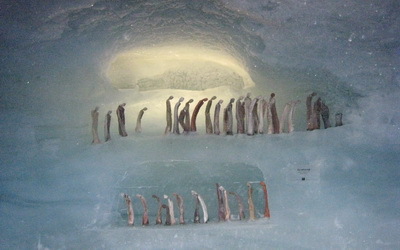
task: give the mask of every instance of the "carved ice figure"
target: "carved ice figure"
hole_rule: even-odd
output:
[[[321,98],[318,98],[316,102],[314,104],[312,117],[313,129],[320,129],[320,125],[321,107]]]
[[[258,96],[257,99],[256,97],[257,101],[257,103],[256,101],[252,110],[253,127],[254,133],[258,133],[259,122],[258,111]]]
[[[221,105],[223,102],[223,100],[218,100],[220,101],[216,104],[215,108],[214,117],[214,134],[219,135],[220,133],[219,123],[220,111]]]
[[[135,130],[135,132],[140,133],[142,132],[141,121],[141,120],[143,116],[145,110],[146,112],[147,108],[148,107],[145,107],[141,110],[140,111],[137,118],[137,122]]]
[[[157,196],[156,195],[152,195],[152,197],[156,199],[158,204],[158,206],[156,218],[156,224],[162,224],[162,207],[163,209],[161,199]]]
[[[229,194],[234,195],[237,201],[238,205],[239,215],[239,219],[241,220],[245,218],[243,202],[242,199],[237,193],[233,192],[229,192]]]
[[[220,186],[217,182],[216,185],[217,198],[218,204],[218,220],[221,221],[225,221],[226,216],[225,213],[224,198],[221,188],[220,190]]]
[[[270,218],[270,213],[268,201],[268,196],[267,187],[265,183],[266,182],[261,181],[260,184],[262,186],[264,195],[264,200],[265,204],[264,209],[264,217],[266,218]]]
[[[294,130],[294,124],[293,119],[295,111],[296,105],[300,103],[302,101],[298,100],[296,101],[292,101],[291,104],[289,113],[288,118],[288,133],[292,133]]]
[[[233,135],[233,121],[232,106],[233,102],[234,104],[235,98],[231,98],[229,103],[225,109],[224,110],[224,129],[227,135]]]
[[[195,132],[196,131],[197,131],[196,125],[196,121],[197,115],[200,109],[204,103],[204,102],[208,100],[208,98],[204,98],[198,102],[197,105],[196,105],[191,118],[191,131]]]
[[[318,94],[314,92],[312,92],[307,98],[306,100],[307,116],[306,115],[307,121],[307,130],[309,130],[309,131],[314,129],[313,125],[314,125],[312,120],[313,114],[312,102],[312,98]]]
[[[272,134],[273,130],[272,119],[271,111],[270,110],[269,101],[265,100],[264,105],[264,113],[263,115],[265,119],[266,117],[267,123],[266,122],[267,127],[267,134]]]
[[[125,111],[124,106],[126,106],[126,103],[123,103],[119,105],[116,112],[117,113],[118,121],[118,125],[119,135],[123,137],[126,137],[128,135],[125,128]]]
[[[219,187],[219,188],[221,191],[223,198],[224,205],[225,211],[225,218],[223,219],[227,220],[225,221],[230,220],[231,213],[230,210],[228,197],[226,189],[222,186]]]
[[[250,220],[255,220],[255,210],[253,201],[252,196],[253,190],[251,186],[251,183],[249,182],[247,183],[248,189],[248,198],[249,214]]]
[[[259,96],[258,99],[257,111],[258,117],[258,127],[257,129],[259,134],[263,134],[264,132],[264,109],[265,105],[264,103],[266,102],[264,98],[265,97]]]
[[[236,113],[237,129],[237,133],[239,134],[243,134],[244,132],[245,124],[244,126],[245,118],[245,113],[244,102],[241,101],[245,98],[242,96],[240,96],[236,102]]]
[[[212,101],[216,99],[216,96],[211,97],[207,103],[207,104],[205,112],[205,117],[206,129],[206,133],[208,134],[212,134],[213,132],[213,128],[211,119],[210,110],[212,105]]]
[[[170,100],[171,100],[175,97],[171,96],[166,100],[166,119],[167,123],[164,134],[166,135],[167,134],[171,133],[172,129],[172,113]]]
[[[101,143],[98,134],[98,123],[99,111],[98,113],[99,107],[95,107],[95,109],[91,111],[92,123],[92,135],[93,137],[92,144],[97,144]]]
[[[190,132],[190,112],[189,107],[190,109],[190,103],[194,102],[193,101],[193,99],[191,99],[187,102],[186,102],[185,106],[181,111],[178,118],[179,123],[182,127],[185,133],[186,131],[186,133]]]
[[[289,103],[286,103],[282,114],[281,116],[280,129],[280,133],[284,133],[285,131],[285,126],[287,122],[290,109],[291,105],[290,101]]]
[[[105,117],[104,126],[104,132],[105,140],[106,142],[110,140],[111,140],[110,132],[111,116],[112,111],[108,111],[108,112]]]
[[[180,195],[176,193],[174,193],[172,194],[176,197],[178,205],[180,217],[179,218],[180,224],[185,224],[184,214],[184,210],[183,197]]]
[[[132,201],[129,195],[124,193],[123,192],[122,196],[125,200],[127,207],[128,221],[128,225],[133,226],[134,224],[134,212],[132,204]]]
[[[324,124],[324,128],[326,129],[331,127],[331,126],[329,118],[329,109],[327,105],[322,101],[321,102],[321,116]]]
[[[255,106],[255,105],[258,100],[257,98],[254,98],[251,102],[248,108],[248,113],[247,122],[247,135],[254,135],[254,125],[253,110]]]
[[[273,133],[275,134],[279,134],[279,130],[280,128],[279,124],[279,120],[276,108],[276,104],[275,93],[271,93],[271,95],[269,103],[270,108],[271,112],[272,123],[273,127]]]
[[[147,203],[145,199],[142,195],[138,194],[135,196],[140,199],[143,207],[142,224],[143,225],[147,225],[149,224],[148,209]]]
[[[166,210],[166,216],[165,225],[171,225],[171,217],[170,210],[169,206],[168,206],[164,204],[162,204],[162,208],[165,208]]]
[[[173,133],[176,134],[180,134],[179,130],[178,115],[178,110],[181,103],[184,99],[182,96],[175,105],[174,110],[174,116]]]
[[[208,221],[208,213],[206,205],[202,197],[196,192],[192,190],[191,192],[194,197],[197,198],[200,203],[201,206],[203,211],[203,223],[207,223]]]
[[[342,113],[336,113],[335,116],[335,127],[341,126],[343,125],[342,121],[342,117],[343,117]]]
[[[249,117],[251,111],[250,110],[250,106],[252,99],[251,101],[250,95],[252,94],[248,93],[247,93],[246,97],[244,99],[245,118],[245,129],[246,133],[248,131]]]
[[[164,195],[164,199],[167,199],[168,203],[169,210],[170,216],[170,221],[171,225],[174,225],[176,222],[174,215],[174,206],[172,200],[166,195]]]

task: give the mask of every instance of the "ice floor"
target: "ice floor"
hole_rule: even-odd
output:
[[[77,137],[67,140],[45,139],[30,147],[30,151],[12,148],[16,155],[3,154],[7,167],[1,170],[1,249],[217,249],[396,249],[400,247],[399,233],[400,224],[399,145],[385,143],[351,125],[341,127],[309,132],[296,132],[292,134],[247,136],[243,135],[226,136],[202,135],[175,136],[149,135],[131,135],[126,138],[121,138],[114,134],[111,142],[93,146],[89,144],[90,136],[85,129],[71,129]],[[264,180],[268,187],[271,219],[262,218],[263,202],[262,190],[258,183],[253,183],[255,205],[258,219],[254,221],[239,221],[236,201],[231,196],[232,221],[218,223],[215,181],[229,190],[238,192],[244,200],[248,219],[246,181],[258,182]],[[183,195],[186,211],[186,225],[155,226],[155,216],[156,203],[151,194],[172,196],[173,191]],[[140,226],[142,209],[139,199],[133,198],[135,214],[135,227],[128,227],[125,205],[120,192],[145,195],[150,208],[150,226]],[[190,190],[195,190],[204,197],[209,212],[210,220],[207,224],[193,224],[194,202]],[[175,204],[175,217],[179,213]]]

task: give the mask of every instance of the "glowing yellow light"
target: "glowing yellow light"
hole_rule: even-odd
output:
[[[224,51],[214,50],[200,47],[190,46],[164,46],[160,47],[146,47],[138,48],[118,54],[111,63],[107,71],[107,75],[113,85],[119,89],[132,89],[138,87],[142,90],[169,89],[204,90],[221,86],[230,86],[236,89],[241,89],[254,86],[254,83],[247,71],[239,61]]]

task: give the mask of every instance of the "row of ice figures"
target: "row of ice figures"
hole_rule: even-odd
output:
[[[238,205],[239,216],[238,214],[239,221],[245,219],[244,205],[241,196],[234,192],[229,192],[222,186],[216,183],[216,189],[218,205],[218,221],[227,221],[231,220],[231,211],[229,205],[229,201],[228,194],[234,195]],[[166,210],[165,225],[172,225],[177,224],[174,213],[174,202],[166,195],[163,196],[167,204],[163,204],[162,200],[156,195],[152,195],[152,198],[156,199],[158,206],[155,224],[159,225],[163,224],[162,215],[163,208]],[[195,223],[207,223],[209,220],[208,210],[205,202],[201,195],[192,190],[191,193],[195,200],[194,216],[193,221]],[[122,193],[121,195],[124,199],[127,205],[128,223],[129,227],[134,225],[134,213],[132,199],[128,194]],[[247,183],[248,191],[248,202],[249,220],[256,220],[255,209],[252,196],[253,190],[250,182]],[[176,193],[173,193],[176,199],[179,211],[179,224],[186,224],[185,219],[184,200],[182,196]],[[136,197],[141,201],[143,209],[142,218],[142,225],[146,226],[149,225],[149,215],[147,202],[144,196],[137,194]],[[264,218],[270,218],[270,214],[268,202],[268,195],[266,183],[262,181],[260,183],[264,193]],[[200,218],[200,206],[203,212],[203,219]]]
[[[235,104],[235,116],[237,128],[236,133],[250,135],[267,133],[269,134],[290,133],[294,131],[293,119],[295,111],[296,105],[300,103],[300,100],[291,101],[286,104],[280,119],[277,114],[275,93],[271,94],[268,100],[261,96],[252,99],[249,92],[246,97],[240,96],[235,103],[235,98],[231,98],[229,102],[223,110],[223,132],[227,135],[233,135],[233,125],[234,121],[233,112],[233,105]],[[196,122],[197,116],[204,103],[207,102],[205,110],[205,125],[207,134],[220,134],[220,111],[223,100],[219,100],[215,106],[213,121],[212,121],[210,112],[213,101],[218,97],[205,98],[198,101],[192,113],[190,113],[190,105],[194,100],[190,99],[186,102],[183,108],[179,111],[179,107],[184,100],[182,96],[175,105],[172,113],[171,100],[175,97],[171,96],[166,100],[166,126],[164,134],[181,134],[180,129],[182,128],[184,134],[197,131]],[[307,130],[321,129],[321,118],[322,118],[325,129],[331,127],[329,117],[329,108],[319,97],[313,104],[312,99],[317,94],[313,92],[306,98],[307,117]],[[118,125],[119,135],[124,137],[128,135],[125,126],[125,103],[121,103],[116,110],[118,121]],[[97,131],[98,123],[98,106],[92,112],[92,125],[93,143],[101,143]],[[105,116],[104,131],[105,141],[111,140],[110,134],[111,110]],[[138,114],[135,132],[139,133],[142,131],[141,122],[143,115],[147,108],[145,106]],[[336,126],[342,126],[342,113],[337,113],[335,117],[336,121]],[[266,132],[264,127],[267,127]]]
[[[125,126],[125,109],[126,103],[123,103],[118,106],[116,111],[118,122],[118,131],[120,136],[124,137],[128,136]],[[99,107],[95,107],[95,109],[91,111],[92,123],[92,134],[93,138],[92,143],[97,144],[101,143],[98,133],[98,123],[99,111]],[[104,139],[107,143],[111,138],[110,131],[111,119],[111,115],[112,111],[111,110],[106,113],[104,124]],[[140,133],[142,130],[141,125],[141,121],[145,111],[147,110],[147,107],[143,107],[145,108],[141,109],[138,115],[136,129],[135,127],[135,132]]]

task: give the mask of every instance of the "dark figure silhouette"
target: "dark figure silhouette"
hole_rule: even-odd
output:
[[[331,127],[330,121],[329,118],[329,109],[327,105],[322,101],[321,104],[321,116],[324,124],[324,128],[326,129]]]
[[[280,130],[279,120],[277,112],[276,107],[275,93],[272,93],[270,99],[270,107],[272,119],[273,129],[273,133],[275,134],[279,134]]]
[[[195,107],[195,108],[192,115],[191,120],[191,131],[195,132],[196,131],[197,131],[196,125],[196,121],[197,115],[200,109],[204,103],[205,102],[209,99],[207,98],[203,98],[205,99],[200,100]]]
[[[316,102],[314,104],[312,120],[313,120],[313,129],[320,129],[320,125],[321,109],[321,98],[318,98]]]
[[[245,124],[244,126],[245,119],[245,115],[244,102],[241,101],[245,98],[242,96],[240,96],[236,102],[236,114],[237,128],[237,132],[238,134],[242,134],[245,132],[244,130]]]
[[[313,92],[307,97],[306,101],[307,115],[307,130],[311,131],[311,130],[315,129],[314,128],[313,124],[314,125],[312,117],[313,117],[312,99],[313,97],[317,95],[315,92]]]
[[[205,114],[206,132],[208,134],[212,134],[213,132],[213,128],[211,119],[210,110],[212,105],[212,101],[216,99],[216,96],[214,96],[207,102],[206,111],[205,109]]]
[[[106,142],[110,140],[111,140],[110,132],[111,116],[112,111],[108,111],[108,112],[105,117],[104,128],[104,132],[105,140]]]
[[[342,120],[342,115],[343,117],[342,113],[336,113],[335,116],[335,123],[336,121],[335,125],[336,127],[341,126],[343,125]]]
[[[124,105],[125,107],[126,103],[123,103],[119,105],[116,112],[117,114],[118,119],[118,123],[119,135],[123,137],[126,137],[128,135],[125,128],[125,116],[124,111],[125,113]]]
[[[166,100],[166,119],[167,123],[164,134],[166,135],[167,134],[171,133],[172,129],[172,112],[170,100],[171,100],[175,97],[171,96]]]

